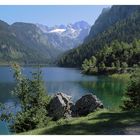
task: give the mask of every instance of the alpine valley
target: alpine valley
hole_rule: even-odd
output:
[[[64,54],[58,62],[60,66],[71,67],[77,67],[81,68],[82,67],[84,73],[90,74],[103,73],[113,73],[120,72],[118,73],[125,72],[131,70],[132,67],[137,67],[140,63],[140,25],[140,6],[136,6],[132,5],[128,6],[123,5],[117,6],[118,5],[114,6],[110,7],[112,8],[103,9],[102,12],[95,22],[91,28],[89,35],[85,38],[84,43],[78,47],[71,50]]]
[[[88,34],[90,29],[90,25],[84,21],[77,22],[73,24],[56,26],[52,27],[48,27],[44,25],[38,24],[27,23],[19,22],[13,23],[12,25],[8,25],[5,21],[0,21],[0,63],[3,64],[8,64],[12,62],[17,62],[21,64],[49,64],[55,61],[56,58],[63,52],[70,49],[75,47],[82,43],[84,39]]]

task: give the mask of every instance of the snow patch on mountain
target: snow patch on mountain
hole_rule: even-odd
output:
[[[49,33],[59,33],[60,34],[64,32],[65,31],[67,30],[65,29],[55,29],[48,32]]]
[[[90,26],[87,22],[83,21],[78,21],[73,24],[63,25],[64,24],[58,25],[56,25],[52,27],[49,27],[45,25],[37,24],[35,25],[38,27],[47,35],[48,39],[52,44],[53,45],[58,48],[65,50],[68,50],[78,46],[79,44],[83,43],[83,41],[87,35],[88,35],[90,30]]]

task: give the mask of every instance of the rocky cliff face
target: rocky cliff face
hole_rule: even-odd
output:
[[[54,47],[61,49],[64,51],[77,47],[79,44],[83,43],[83,41],[88,34],[90,30],[90,26],[87,22],[83,21],[78,21],[80,22],[77,22],[73,24],[63,25],[57,26],[57,25],[53,27],[48,27],[44,25],[38,24],[37,23],[37,27],[39,27],[46,35],[47,36],[50,43],[53,44]]]

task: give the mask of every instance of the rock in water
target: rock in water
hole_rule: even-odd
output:
[[[102,103],[95,95],[91,94],[88,94],[83,96],[78,100],[77,101],[75,105],[75,107],[77,115],[81,116],[86,115],[92,112],[93,112],[98,108],[103,108],[103,104]]]
[[[52,99],[50,102],[49,107],[49,114],[53,119],[57,120],[61,118],[66,118],[71,117],[71,112],[72,114],[71,107],[72,105],[73,107],[73,102],[71,101],[71,97],[63,93],[57,93]]]

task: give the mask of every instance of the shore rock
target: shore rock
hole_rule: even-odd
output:
[[[63,93],[57,93],[51,100],[49,106],[49,111],[48,109],[49,115],[50,116],[55,120],[57,120],[61,118],[67,118],[74,117],[83,116],[95,111],[98,108],[103,108],[103,104],[102,103],[96,96],[91,93],[92,94],[88,94],[83,96],[78,100],[76,101],[75,106],[73,103],[71,99],[71,96],[69,96]]]
[[[88,94],[83,96],[76,102],[75,106],[76,114],[79,116],[87,115],[88,114],[95,111],[97,108],[103,108],[103,104],[102,103],[95,95],[91,94]]]
[[[67,118],[71,117],[72,111],[71,112],[71,108],[73,105],[73,101],[72,103],[71,97],[63,93],[57,93],[52,99],[50,102],[49,107],[49,114],[53,119],[57,120],[61,118]]]

